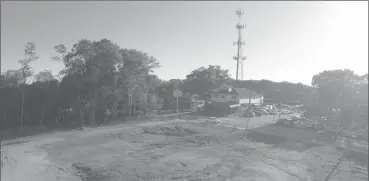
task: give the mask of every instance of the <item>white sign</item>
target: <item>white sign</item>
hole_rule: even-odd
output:
[[[181,97],[183,93],[181,91],[177,90],[176,90],[173,92],[173,96],[176,97]]]

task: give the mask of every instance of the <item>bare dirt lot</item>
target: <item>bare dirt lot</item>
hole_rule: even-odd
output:
[[[269,128],[262,124],[250,123],[261,127],[253,126],[254,131],[245,131],[240,129],[225,127],[224,120],[220,125],[215,122],[201,122],[173,121],[163,123],[157,122],[124,124],[97,128],[92,128],[87,131],[73,131],[35,136],[14,140],[14,144],[7,142],[7,146],[2,146],[2,157],[1,180],[8,181],[44,181],[63,180],[77,181],[81,180],[92,181],[115,181],[119,180],[130,181],[170,181],[178,180],[197,181],[203,180],[220,181],[234,181],[238,180],[257,181],[323,181],[328,180],[359,181],[368,179],[367,163],[360,163],[354,160],[357,156],[350,156],[332,146],[312,144],[301,142],[297,139],[288,139],[282,136],[277,136],[281,131],[276,128]],[[313,135],[301,135],[307,139],[313,139]],[[277,134],[264,134],[269,132],[274,132]]]

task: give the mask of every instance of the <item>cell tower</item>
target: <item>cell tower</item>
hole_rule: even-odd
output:
[[[236,80],[240,80],[239,79],[243,80],[243,61],[247,59],[243,55],[243,51],[242,47],[244,44],[244,42],[242,38],[242,31],[246,26],[242,24],[241,23],[241,17],[242,17],[244,13],[243,10],[239,10],[235,12],[238,17],[238,22],[236,26],[236,27],[238,31],[238,40],[232,44],[237,45],[237,56],[232,57],[237,61],[236,78]]]

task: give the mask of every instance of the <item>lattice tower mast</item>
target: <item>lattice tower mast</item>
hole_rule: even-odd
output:
[[[236,24],[236,28],[238,31],[238,39],[235,43],[234,41],[234,45],[237,45],[237,56],[232,57],[237,61],[236,74],[236,80],[240,80],[239,79],[243,80],[243,61],[247,59],[243,55],[243,48],[244,42],[242,38],[242,31],[246,26],[242,24],[241,23],[241,17],[242,17],[244,13],[243,10],[239,10],[235,12],[238,17],[238,23]]]

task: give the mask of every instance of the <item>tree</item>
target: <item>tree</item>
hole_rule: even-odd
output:
[[[160,67],[159,62],[153,57],[143,52],[132,49],[123,49],[111,41],[106,39],[95,41],[83,39],[74,44],[72,48],[68,49],[62,44],[54,47],[58,54],[53,60],[62,61],[65,67],[60,73],[63,77],[58,82],[49,70],[39,72],[34,78],[35,82],[29,83],[29,79],[33,74],[30,63],[37,59],[33,42],[25,45],[25,59],[18,62],[23,66],[18,70],[9,70],[1,75],[0,96],[0,112],[1,128],[10,128],[19,127],[19,123],[23,127],[23,120],[27,120],[27,124],[41,126],[54,124],[51,120],[57,120],[63,124],[68,124],[75,120],[80,120],[81,126],[85,126],[85,120],[89,119],[91,125],[95,125],[95,119],[107,122],[111,119],[120,116],[119,113],[126,113],[130,115],[140,113],[149,115],[156,110],[166,108],[171,104],[174,90],[179,89],[185,92],[184,97],[191,97],[190,93],[199,95],[205,99],[207,91],[216,89],[226,84],[235,87],[242,87],[255,90],[270,98],[278,98],[282,101],[299,101],[310,108],[311,113],[326,114],[330,108],[338,107],[343,109],[341,116],[343,120],[354,119],[362,114],[367,115],[363,123],[367,122],[367,116],[368,74],[362,75],[356,75],[352,70],[334,70],[321,72],[313,77],[311,86],[286,82],[274,82],[267,80],[246,80],[236,81],[230,78],[228,71],[223,69],[219,66],[212,65],[196,69],[186,76],[186,80],[174,79],[167,81],[161,80],[154,74],[154,70]],[[74,119],[57,119],[66,115],[67,112]]]
[[[117,45],[109,40],[105,39],[99,40],[101,41],[92,42],[91,47],[87,48],[87,52],[84,54],[86,62],[85,64],[87,69],[86,73],[86,81],[90,84],[92,88],[91,93],[91,97],[87,105],[89,109],[90,115],[90,124],[95,125],[95,111],[97,107],[98,103],[98,96],[101,91],[103,87],[112,86],[112,80],[115,76],[112,76],[116,70],[116,64],[120,63],[121,65],[123,62],[123,58],[120,52],[121,48]]]
[[[80,119],[80,126],[84,126],[85,125],[84,120],[84,115],[86,108],[86,104],[89,98],[88,95],[89,87],[85,84],[84,79],[82,75],[75,73],[77,74],[68,74],[64,76],[59,85],[58,92],[59,103],[57,107],[58,111],[60,112],[65,109],[72,108],[73,112],[78,113],[78,115]]]
[[[177,79],[172,79],[168,81],[163,81],[161,85],[158,86],[158,94],[163,100],[163,109],[171,109],[171,103],[173,96],[173,92],[178,89],[185,89],[184,86],[183,80]]]
[[[91,45],[90,41],[83,39],[73,45],[73,49],[68,52],[64,45],[62,44],[53,47],[59,55],[53,58],[53,60],[60,61],[64,63],[65,67],[60,73],[63,77],[60,84],[60,88],[59,95],[65,98],[70,101],[65,101],[65,104],[60,105],[58,109],[59,113],[64,109],[70,106],[68,102],[73,102],[72,106],[79,114],[80,120],[80,124],[82,127],[85,125],[84,120],[84,116],[87,99],[85,95],[86,95],[86,89],[89,87],[85,87],[86,83],[85,78],[86,68],[85,64],[86,60],[83,56],[87,51],[86,49]]]
[[[128,95],[130,109],[136,106],[136,100],[141,99],[149,94],[150,88],[147,78],[154,68],[160,67],[156,59],[146,54],[136,50],[121,49],[119,46],[107,39],[103,39],[99,41],[82,40],[74,45],[71,51],[66,51],[65,47],[61,45],[55,46],[56,51],[62,55],[58,56],[53,60],[62,60],[65,65],[65,69],[61,72],[65,75],[73,75],[79,77],[79,84],[88,87],[88,99],[86,103],[86,108],[90,114],[89,116],[91,125],[95,125],[95,109],[105,110],[105,121],[110,109],[117,109],[117,104],[111,101],[112,97],[116,97],[118,93],[123,94],[119,96],[121,98],[115,100],[115,102],[124,98],[124,94]]]
[[[312,81],[312,86],[318,89],[319,103],[322,107],[333,108],[335,107],[342,108],[344,104],[349,102],[352,97],[353,93],[354,93],[352,88],[359,78],[353,71],[348,69],[340,70],[323,71],[318,74],[313,76]]]
[[[32,95],[30,98],[33,103],[31,107],[34,110],[40,115],[39,120],[39,127],[43,127],[44,123],[45,114],[47,114],[47,118],[50,118],[50,113],[55,113],[55,108],[54,103],[55,105],[57,98],[58,82],[57,80],[53,80],[37,79],[41,81],[39,81],[33,82],[30,86],[30,91]]]
[[[86,86],[90,88],[88,92],[89,98],[86,104],[86,107],[90,114],[90,124],[95,125],[95,111],[97,107],[98,103],[98,97],[103,87],[110,86],[112,85],[112,79],[115,78],[113,75],[116,70],[116,64],[123,63],[122,55],[120,52],[120,47],[114,43],[109,40],[105,39],[98,41],[91,41],[83,39],[75,44],[70,52],[66,52],[65,47],[61,45],[56,46],[55,48],[57,52],[62,54],[61,58],[63,61],[66,67],[63,72],[65,74],[75,74],[80,77],[79,80],[83,81]]]
[[[143,103],[146,102],[146,98],[150,90],[150,80],[153,84],[154,79],[150,79],[150,73],[154,71],[152,70],[161,66],[154,57],[149,56],[145,53],[135,50],[127,50],[125,49],[121,51],[123,55],[124,59],[124,66],[120,70],[120,87],[126,90],[127,95],[128,99],[128,104],[126,107],[129,111],[130,116],[132,113],[132,109],[133,107],[133,115],[135,115],[136,105],[137,102]]]
[[[217,88],[228,81],[230,79],[229,71],[221,68],[222,67],[214,65],[210,65],[206,68],[202,67],[194,70],[189,74],[187,75],[185,80],[184,81],[184,90],[190,92],[190,93],[200,95],[200,97],[204,98],[206,97],[205,93],[210,90]]]
[[[24,53],[25,57],[24,59],[19,61],[19,62],[21,65],[21,69],[23,81],[23,88],[22,93],[21,112],[21,129],[23,126],[24,108],[24,102],[25,90],[25,86],[27,83],[27,78],[31,76],[32,76],[33,73],[31,67],[30,68],[30,63],[34,61],[38,58],[35,51],[36,49],[36,47],[34,43],[27,43],[24,48]]]
[[[51,70],[45,70],[40,72],[36,75],[35,76],[35,80],[38,82],[48,82],[56,79],[54,77]]]
[[[150,113],[149,106],[157,102],[152,102],[150,97],[162,92],[161,84],[161,80],[153,74],[155,68],[159,68],[159,62],[153,57],[147,54],[137,50],[133,50],[123,49],[109,40],[104,39],[97,41],[93,41],[82,39],[73,45],[72,49],[68,49],[62,44],[53,47],[58,54],[52,60],[63,62],[65,68],[60,72],[61,78],[59,82],[55,79],[51,72],[47,70],[39,72],[34,78],[35,78],[31,85],[28,78],[33,75],[30,67],[30,63],[38,58],[35,53],[35,46],[31,43],[27,44],[25,48],[25,59],[18,62],[23,66],[20,70],[10,70],[1,75],[0,113],[3,127],[12,127],[16,126],[9,120],[20,120],[23,128],[23,120],[27,120],[27,124],[42,126],[53,123],[48,120],[55,120],[59,123],[64,124],[73,119],[60,118],[64,116],[67,111],[69,115],[79,116],[82,127],[85,119],[89,119],[91,125],[95,125],[95,115],[104,115],[105,122],[111,117],[117,116],[121,108],[129,96],[134,116],[136,110],[142,110]],[[9,106],[10,102],[22,102],[22,104]],[[158,109],[154,104],[154,109]],[[21,115],[16,113],[21,111]]]
[[[0,96],[0,112],[1,128],[11,128],[15,126],[13,122],[15,122],[12,120],[19,120],[18,118],[20,110],[20,104],[17,103],[22,101],[21,96],[22,95],[18,86],[19,84],[23,82],[22,78],[22,74],[23,73],[18,70],[8,70],[1,75]]]
[[[137,96],[143,96],[142,92],[136,92],[142,84],[145,84],[145,77],[140,70],[136,69],[136,67],[130,66],[132,67],[126,66],[125,65],[123,72],[125,78],[122,83],[122,86],[127,88],[128,100],[129,115],[133,114],[132,113],[132,106],[135,106],[136,99],[134,98]],[[135,108],[133,107],[134,108],[133,110],[135,111]]]
[[[21,70],[8,70],[2,74],[1,77],[1,87],[17,87],[21,84],[23,83],[23,78]]]
[[[54,49],[58,54],[58,56],[52,57],[52,60],[58,61],[62,61],[63,60],[65,55],[67,52],[67,48],[64,46],[66,45],[60,44],[58,45],[57,45],[53,47]]]
[[[163,100],[159,98],[156,94],[151,94],[150,96],[149,94],[148,100],[145,106],[147,107],[145,107],[147,114],[148,112],[148,116],[151,116],[154,112],[155,114],[156,110],[160,110],[163,106]]]
[[[367,74],[359,76],[352,71],[353,70],[345,69],[343,70],[333,70],[320,72],[319,74],[313,76],[312,81],[312,85],[318,89],[318,94],[319,106],[327,112],[327,110],[332,110],[332,108],[338,108],[342,110],[341,117],[342,124],[346,124],[351,119],[355,119],[354,115],[355,115],[361,104],[367,105],[367,96],[363,97],[359,95],[367,95]]]

